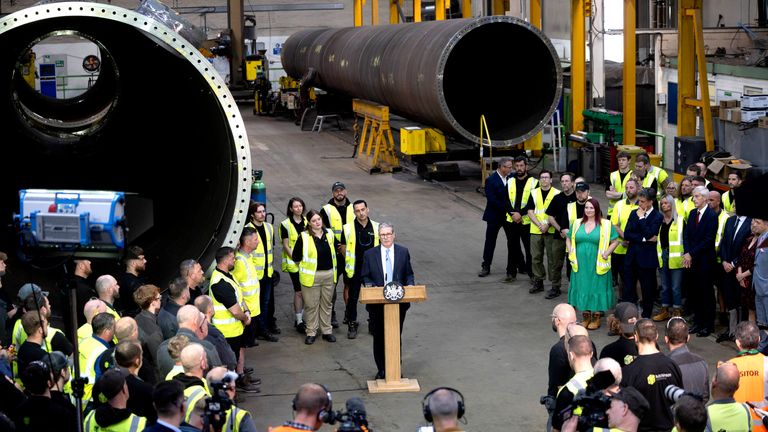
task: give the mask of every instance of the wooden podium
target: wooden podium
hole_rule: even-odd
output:
[[[385,299],[383,293],[383,287],[361,287],[360,302],[364,304],[384,304],[385,364],[385,379],[368,380],[368,388],[370,393],[415,392],[421,391],[417,379],[401,378],[400,323],[399,303],[408,303],[421,302],[427,300],[426,287],[422,285],[404,286],[405,292],[404,297],[398,302],[391,302]]]

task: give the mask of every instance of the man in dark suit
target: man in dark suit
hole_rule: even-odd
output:
[[[715,239],[718,226],[717,218],[713,210],[708,207],[708,189],[703,186],[697,186],[693,192],[693,201],[696,208],[690,212],[684,231],[684,250],[683,263],[684,267],[689,269],[692,285],[692,292],[689,292],[689,301],[693,303],[694,317],[694,326],[690,329],[690,333],[695,333],[700,337],[707,337],[714,330],[715,302],[715,296],[713,286],[713,269],[716,264]]]
[[[642,291],[642,318],[651,318],[657,287],[656,270],[659,266],[657,252],[657,238],[663,218],[660,212],[654,208],[656,189],[648,188],[642,188],[638,193],[638,208],[630,214],[624,233],[624,239],[629,243],[624,265],[624,291],[622,295],[623,301],[636,303],[636,285],[639,278]]]
[[[157,384],[152,394],[152,399],[158,415],[157,420],[155,424],[144,429],[144,432],[172,432],[178,429],[184,420],[185,412],[185,397],[183,391],[183,386],[178,380],[168,380]]]
[[[410,261],[410,256],[407,248],[394,243],[395,235],[393,225],[386,223],[381,223],[379,229],[380,245],[366,251],[364,255],[362,278],[364,285],[382,287],[390,282],[396,282],[404,286],[414,285],[414,276]],[[384,304],[367,304],[366,308],[370,316],[373,335],[373,349],[374,357],[378,371],[375,379],[383,379],[385,370],[384,329]],[[400,303],[400,328],[401,334],[406,313],[410,306],[410,303]]]
[[[489,276],[499,230],[504,228],[507,239],[512,238],[511,225],[506,223],[506,217],[512,210],[507,187],[507,179],[513,168],[513,160],[508,157],[503,157],[499,161],[497,170],[488,177],[485,182],[485,192],[487,203],[482,219],[486,222],[486,231],[482,267],[478,277]],[[510,255],[508,258],[507,273],[516,265]]]
[[[736,278],[736,270],[739,264],[740,252],[751,232],[751,218],[735,214],[727,219],[720,242],[718,253],[724,273],[723,286],[723,296],[729,315],[729,327],[718,336],[717,343],[733,339],[738,321],[738,313],[740,286]],[[731,201],[732,210],[736,211],[735,201]]]

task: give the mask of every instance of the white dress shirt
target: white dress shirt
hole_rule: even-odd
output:
[[[388,249],[381,245],[381,252],[382,272],[384,275],[384,281],[386,285],[387,269],[386,260],[387,252],[385,251],[389,250],[389,257],[391,261],[392,265],[392,270],[394,271],[395,256],[394,253],[394,244]],[[392,275],[389,275],[391,279],[393,279]]]
[[[498,170],[496,172],[502,180],[504,185],[507,186],[507,178],[503,176],[502,175]]]

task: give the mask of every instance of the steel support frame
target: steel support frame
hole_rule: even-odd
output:
[[[572,111],[571,132],[580,131],[584,129],[584,123],[583,112],[586,107],[586,73],[585,30],[585,0],[571,0],[571,97]]]

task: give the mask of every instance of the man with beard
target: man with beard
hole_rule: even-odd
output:
[[[628,248],[628,243],[624,238],[624,229],[626,228],[630,214],[638,208],[638,201],[637,194],[639,187],[639,182],[631,178],[626,184],[625,194],[626,198],[617,202],[611,217],[611,222],[614,226],[621,240],[619,244],[611,255],[611,266],[614,270],[614,274],[617,274],[616,282],[619,282],[620,292],[623,292],[623,286],[626,282],[623,276],[624,263]]]
[[[189,297],[188,304],[193,304],[195,299],[199,296],[204,294],[203,291],[203,283],[205,279],[204,273],[200,264],[196,261],[192,259],[188,259],[181,262],[179,269],[180,277],[184,279],[189,290]]]
[[[118,298],[121,302],[116,305],[116,310],[120,312],[124,315],[133,317],[139,313],[138,307],[133,300],[133,294],[136,289],[145,283],[144,279],[140,274],[146,270],[146,260],[143,248],[133,245],[126,250],[125,262],[126,270],[120,277],[119,281],[120,291]]]
[[[98,297],[107,307],[107,312],[114,316],[115,320],[117,320],[122,316],[116,311],[115,303],[120,297],[120,287],[115,278],[110,275],[101,275],[96,281],[96,292]],[[131,292],[131,301],[133,301],[133,297]]]
[[[353,220],[355,216],[351,202],[347,197],[347,192],[345,186],[342,182],[338,181],[332,185],[332,198],[321,208],[320,215],[323,221],[325,227],[331,229],[337,242],[341,245],[340,241],[344,225]],[[337,296],[335,286],[332,301],[332,308],[331,323],[333,328],[338,328],[339,326],[336,316],[335,306]],[[339,247],[336,251],[336,262],[340,263],[344,262],[344,257]],[[349,291],[349,285],[345,278],[344,283],[343,299],[348,299]],[[340,265],[336,267],[338,279],[343,279],[344,267]],[[347,323],[346,318],[343,322]]]
[[[559,235],[559,239],[556,234],[553,244],[553,252],[555,256],[555,260],[565,260],[568,278],[570,278],[571,270],[570,262],[565,259],[565,238],[567,237],[571,224],[577,219],[581,219],[584,214],[584,208],[587,200],[590,196],[590,189],[589,184],[585,182],[580,177],[575,179],[572,173],[566,172],[561,175],[561,186],[564,192],[554,197],[552,202],[545,212],[549,215],[549,221]],[[561,293],[560,288],[553,287],[544,298],[551,299],[558,297]],[[562,252],[562,257],[558,256]]]
[[[512,207],[506,216],[505,231],[507,235],[508,255],[507,276],[506,281],[510,282],[514,280],[518,272],[526,274],[531,277],[530,226],[531,221],[524,209],[531,198],[531,191],[538,186],[538,179],[528,175],[527,159],[523,156],[519,156],[514,159],[515,175],[507,180],[507,188],[509,196],[509,202]],[[521,241],[524,249],[521,251]]]
[[[680,193],[676,200],[676,210],[678,215],[684,217],[686,220],[691,210],[695,208],[692,198],[693,182],[693,177],[687,176],[682,179],[680,183]]]
[[[736,171],[728,173],[728,182],[729,190],[723,194],[722,199],[722,204],[725,211],[732,215],[736,214],[735,213],[735,204],[734,189],[738,188],[741,184],[742,180],[741,172]]]
[[[606,197],[609,198],[609,206],[607,214],[609,219],[611,216],[614,208],[617,202],[624,198],[624,194],[627,182],[630,178],[630,174],[631,170],[629,164],[630,160],[630,156],[627,152],[621,151],[616,156],[619,169],[611,173],[609,178],[610,182],[607,190],[606,191]]]

